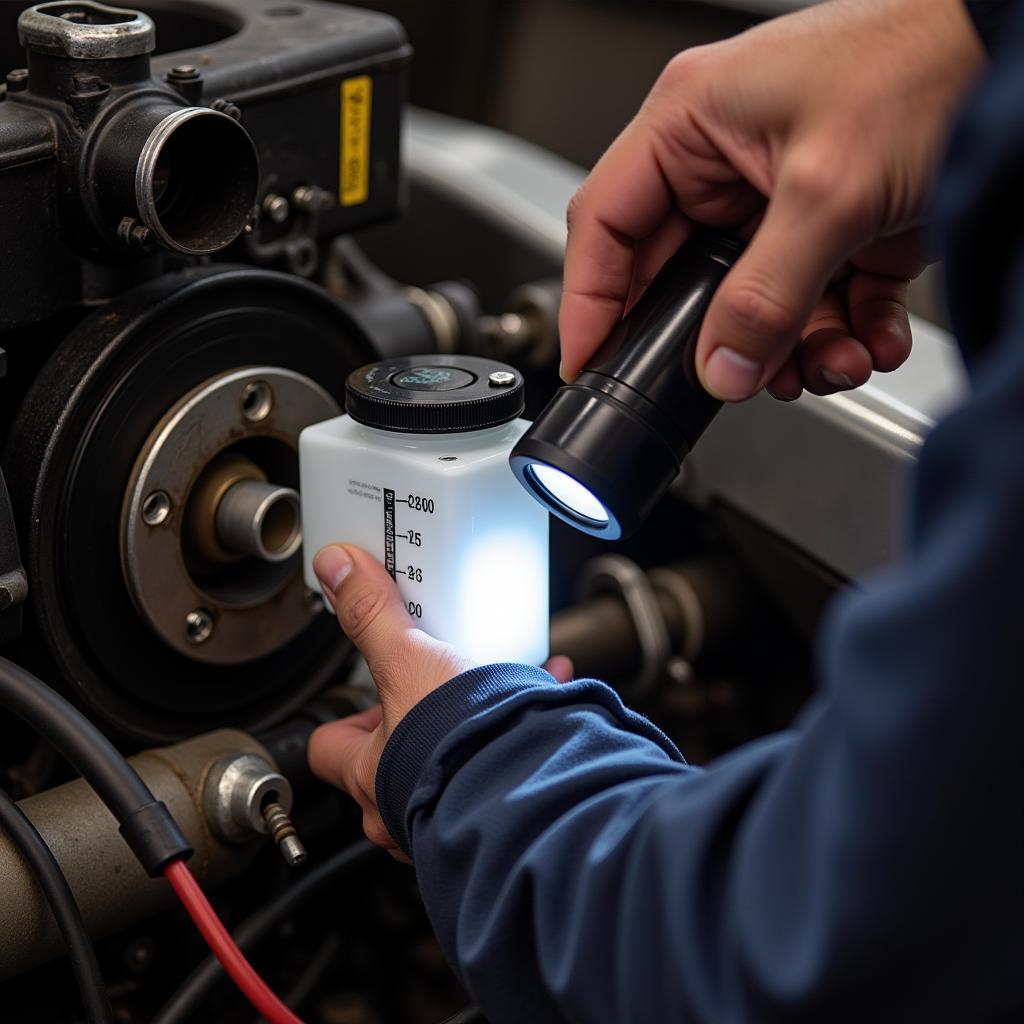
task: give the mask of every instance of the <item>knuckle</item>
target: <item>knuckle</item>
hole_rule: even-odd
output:
[[[341,606],[339,613],[340,622],[345,632],[352,640],[357,642],[379,617],[386,605],[388,595],[378,590],[365,590]]]
[[[836,188],[836,183],[843,179],[835,172],[840,169],[835,155],[831,150],[816,144],[804,144],[790,153],[785,166],[785,181],[787,188],[798,195],[819,200],[834,195]]]
[[[736,284],[725,297],[727,309],[738,324],[752,334],[774,338],[793,333],[799,329],[798,317],[794,312],[772,295],[770,288],[752,280],[745,280]]]
[[[816,146],[805,148],[791,156],[785,169],[784,186],[787,196],[804,208],[812,211],[812,216],[822,218],[835,230],[840,230],[856,223],[862,216],[860,190],[857,177],[850,174],[849,164],[840,151]]]
[[[670,59],[659,77],[657,85],[661,87],[666,87],[673,90],[692,84],[697,77],[703,75],[708,62],[708,58],[712,51],[712,45],[690,47],[680,52]]]

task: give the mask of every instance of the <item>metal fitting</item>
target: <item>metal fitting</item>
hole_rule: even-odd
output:
[[[268,803],[264,809],[264,822],[273,840],[282,854],[287,864],[291,867],[297,867],[307,859],[307,853],[289,816],[278,803]]]
[[[255,556],[269,563],[284,562],[298,551],[302,540],[300,502],[298,493],[294,489],[257,480],[243,479],[232,485],[221,498],[216,513],[216,531],[221,544],[232,553]]]
[[[335,197],[328,191],[318,186],[303,185],[295,188],[292,193],[291,200],[293,205],[301,211],[313,213],[331,209],[335,203]]]
[[[227,842],[244,843],[259,834],[269,834],[270,830],[264,816],[264,807],[271,804],[278,805],[286,816],[290,812],[292,805],[292,789],[287,779],[273,768],[267,760],[258,755],[248,753],[225,758],[211,768],[204,787],[203,802],[205,814],[211,828],[217,836]]]
[[[263,199],[262,208],[271,222],[275,224],[282,224],[289,218],[291,207],[289,201],[285,196],[269,192]]]
[[[270,834],[289,865],[296,866],[306,860],[306,852],[289,817],[292,804],[292,789],[287,779],[273,768],[264,758],[253,754],[245,754],[226,758],[211,769],[204,788],[203,804],[206,817],[215,835],[227,842],[241,844],[257,835]]]
[[[145,13],[110,6],[90,0],[77,0],[77,2],[55,2],[38,4],[22,12],[18,20],[19,41],[26,50],[68,58],[88,60],[118,59],[146,55],[154,50],[156,33],[154,21]]]

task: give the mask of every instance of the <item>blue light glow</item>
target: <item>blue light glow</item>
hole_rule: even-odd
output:
[[[584,486],[566,473],[551,466],[541,463],[534,463],[529,470],[538,485],[546,495],[572,514],[597,525],[606,525],[611,521],[608,513],[601,502]]]

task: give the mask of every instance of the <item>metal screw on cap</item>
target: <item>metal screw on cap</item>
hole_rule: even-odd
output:
[[[186,630],[186,636],[190,644],[199,645],[205,643],[212,635],[214,626],[212,617],[206,609],[198,608],[188,613],[185,620]]]
[[[490,374],[488,380],[491,385],[497,387],[506,387],[514,385],[517,379],[516,374],[508,371],[497,371]]]

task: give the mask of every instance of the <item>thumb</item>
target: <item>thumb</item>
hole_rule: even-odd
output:
[[[843,192],[844,175],[831,176],[823,162],[802,160],[781,169],[777,186],[762,221],[744,253],[718,289],[703,324],[696,355],[698,374],[706,390],[728,402],[751,397],[773,378],[790,355],[834,271],[858,248],[866,220]]]
[[[335,611],[341,627],[363,655],[374,677],[378,678],[377,668],[394,652],[395,642],[414,626],[396,584],[384,567],[365,551],[353,546],[331,545],[320,550],[314,558],[313,567],[320,582],[325,598]]]

